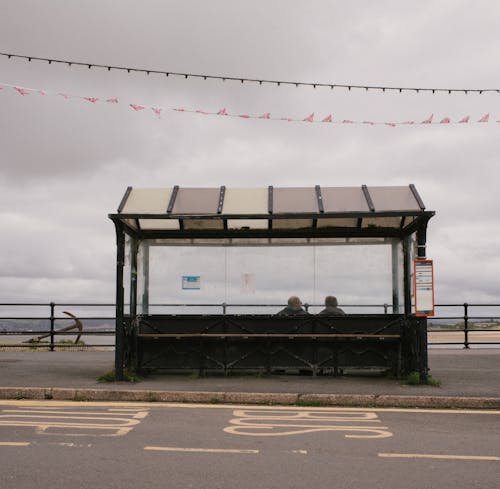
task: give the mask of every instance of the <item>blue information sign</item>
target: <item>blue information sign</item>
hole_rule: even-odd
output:
[[[185,290],[198,290],[202,287],[201,286],[200,276],[182,276],[182,289]]]

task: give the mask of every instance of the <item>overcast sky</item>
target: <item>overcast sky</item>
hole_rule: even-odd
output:
[[[0,91],[0,301],[114,301],[115,231],[107,214],[116,210],[126,187],[217,186],[305,186],[416,185],[428,209],[437,211],[429,226],[427,257],[435,260],[436,302],[500,302],[500,233],[499,216],[500,94],[459,94],[395,93],[337,89],[277,86],[180,78],[93,69],[0,57],[0,84],[42,89],[48,95],[22,95],[7,87]],[[0,5],[0,51],[32,56],[170,71],[326,83],[452,88],[500,88],[500,3],[493,0],[296,1],[110,0],[1,0]],[[241,113],[302,119],[314,112],[317,119],[332,114],[334,120],[423,121],[433,114],[436,122],[448,116],[454,122],[469,114],[471,123],[397,126],[352,124],[315,124],[199,115],[170,111],[172,107]],[[65,100],[59,93],[106,99],[117,96],[120,104],[93,103],[80,99]],[[149,110],[134,112],[127,103],[164,108],[161,120]],[[490,123],[472,123],[490,112]]]

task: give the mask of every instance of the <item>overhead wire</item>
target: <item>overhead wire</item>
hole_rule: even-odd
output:
[[[472,93],[480,95],[484,93],[500,93],[500,88],[439,88],[399,86],[370,85],[346,83],[332,83],[279,80],[260,78],[194,73],[170,71],[132,67],[120,66],[59,59],[0,52],[0,55],[10,59],[15,58],[24,59],[29,62],[34,61],[41,61],[50,64],[65,64],[69,66],[82,66],[90,69],[95,68],[106,69],[108,72],[112,70],[139,73],[152,74],[166,76],[180,77],[185,79],[194,78],[208,80],[234,81],[242,84],[247,83],[269,84],[279,86],[311,87],[313,88],[346,89],[350,92],[352,89],[369,91],[394,92],[399,93],[408,92],[437,94],[442,93],[452,94],[457,93],[467,94]]]

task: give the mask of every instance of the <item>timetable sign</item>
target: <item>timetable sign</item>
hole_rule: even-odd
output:
[[[414,262],[414,279],[415,301],[415,312],[417,316],[434,316],[434,284],[433,261],[429,260],[416,259]]]

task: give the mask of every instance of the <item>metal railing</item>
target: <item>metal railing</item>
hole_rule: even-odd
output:
[[[460,303],[462,304],[436,304],[435,308],[437,312],[441,310],[460,309],[461,315],[448,314],[431,316],[428,320],[428,331],[431,337],[428,344],[438,346],[453,346],[462,345],[466,350],[472,346],[500,346],[500,304]],[[439,336],[448,336],[448,341],[434,341],[433,338]],[[459,340],[453,338],[457,336],[457,334],[464,336]],[[451,325],[449,321],[456,321]]]
[[[115,303],[51,303],[0,303],[0,345],[2,349],[11,348],[47,349],[52,352],[57,349],[114,348],[115,324]],[[428,318],[429,345],[434,346],[471,348],[470,347],[500,346],[500,304],[438,304],[434,307],[439,315]],[[151,304],[148,311],[155,313],[175,312],[176,314],[196,311],[226,314],[251,309],[257,313],[265,311],[274,313],[285,304],[243,304]],[[371,312],[388,314],[392,313],[392,304],[369,304],[347,305],[339,305],[348,313]],[[78,335],[86,337],[113,337],[113,341],[76,343],[61,338]],[[74,319],[63,316],[64,309],[71,309],[72,313],[81,321],[83,327],[81,331],[73,332],[66,324]],[[305,308],[312,313],[317,313],[324,306],[316,304],[304,304]],[[104,315],[98,311],[107,310],[108,314]],[[13,337],[22,341],[12,341]],[[46,342],[40,340],[47,337]]]
[[[79,342],[73,343],[70,339],[64,340],[75,335],[97,337],[115,337],[115,304],[109,303],[51,303],[0,303],[0,348],[47,349],[51,351],[58,349],[79,349],[99,347],[104,348],[114,348],[114,341],[109,341],[94,343]],[[70,309],[82,324],[82,330],[72,331],[66,326],[68,322],[76,322],[70,317],[61,316],[63,309]],[[96,314],[95,309],[109,308],[109,315]],[[88,315],[81,313],[94,309],[94,314]],[[13,337],[21,341],[6,341]],[[6,310],[12,314],[4,315]],[[45,337],[49,341],[42,341]]]

